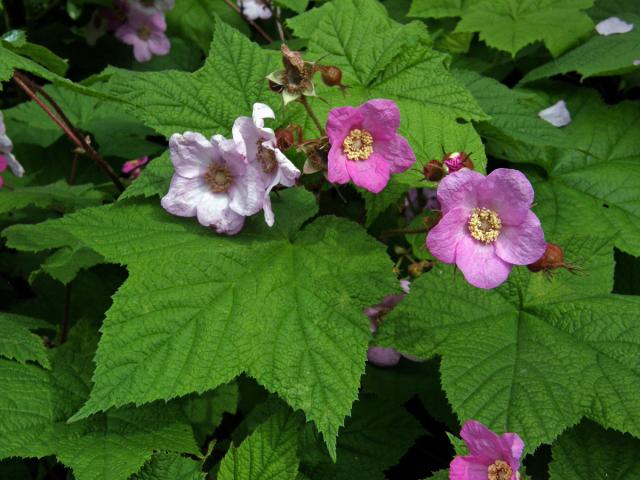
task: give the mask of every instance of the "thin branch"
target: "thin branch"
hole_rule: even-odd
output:
[[[38,85],[16,70],[13,77],[14,82],[32,99],[37,103],[40,107],[65,133],[80,150],[91,158],[110,178],[116,187],[120,192],[124,191],[124,187],[117,175],[112,168],[86,140],[75,127],[64,113],[60,107],[48,93]],[[57,116],[37,95],[39,92],[51,105],[57,113]]]
[[[234,10],[258,32],[268,43],[272,43],[273,39],[255,22],[244,15],[237,5],[233,4],[230,0],[223,0],[225,4]]]
[[[286,42],[284,29],[282,24],[281,17],[281,11],[280,7],[276,7],[275,10],[275,15],[274,15],[276,26],[278,31],[279,37],[282,43]]]
[[[300,98],[300,102],[302,103],[308,114],[311,119],[312,119],[319,131],[321,136],[325,136],[325,132],[320,122],[310,106],[306,97],[306,96],[302,95]]]

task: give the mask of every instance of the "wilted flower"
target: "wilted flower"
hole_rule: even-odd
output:
[[[2,112],[0,112],[0,172],[6,171],[7,165],[16,177],[22,177],[24,174],[24,169],[12,153],[13,149],[13,145],[11,140],[6,133],[6,129]],[[0,186],[4,185],[4,180],[1,180]]]
[[[275,223],[274,215],[271,207],[270,192],[276,185],[293,186],[301,173],[293,164],[277,147],[276,135],[272,129],[264,127],[264,118],[275,118],[275,114],[269,106],[261,103],[254,103],[252,117],[240,117],[235,121],[232,129],[233,139],[239,147],[239,151],[245,155],[250,167],[255,169],[260,184],[258,188],[263,195],[262,204],[266,222],[270,227]]]
[[[624,21],[617,17],[610,17],[596,24],[596,30],[599,34],[603,36],[607,36],[615,34],[620,34],[629,32],[633,30],[634,26],[632,23],[628,23]]]
[[[121,169],[122,173],[123,173],[133,179],[137,178],[140,174],[144,166],[148,163],[149,159],[148,156],[143,156],[143,157],[125,162]]]
[[[135,59],[139,62],[144,62],[148,61],[155,55],[165,55],[169,53],[171,46],[169,39],[165,36],[166,25],[165,16],[161,13],[156,13],[149,15],[137,10],[133,9],[127,13],[127,22],[116,30],[115,35],[123,42],[133,46],[134,54]]]
[[[453,173],[462,169],[462,168],[466,168],[473,169],[474,166],[471,160],[469,155],[463,152],[453,152],[444,156],[444,163],[447,167],[449,173]]]
[[[237,4],[241,9],[243,15],[247,18],[251,20],[264,19],[269,19],[272,15],[272,11],[268,4],[271,3],[267,0],[238,0]]]
[[[537,217],[531,210],[534,194],[531,184],[523,174],[516,170],[500,168],[495,170],[486,177],[475,171],[464,169],[446,176],[438,186],[437,195],[442,208],[443,217],[427,236],[426,245],[436,258],[445,263],[454,263],[459,267],[467,281],[477,287],[487,289],[496,287],[507,280],[513,265],[527,265],[536,261],[543,255],[546,247],[543,230]]]
[[[164,209],[175,215],[185,217],[197,216],[201,225],[213,228],[216,232],[232,235],[237,233],[242,229],[245,217],[258,212],[262,207],[264,193],[262,189],[262,182],[255,169],[250,167],[236,143],[219,135],[214,136],[210,141],[199,133],[187,132],[183,135],[173,134],[169,143],[172,162],[175,168],[169,191],[160,201]]]
[[[369,101],[358,107],[341,107],[332,109],[329,113],[327,132],[331,146],[328,158],[328,178],[332,183],[343,184],[351,180],[358,186],[366,189],[373,193],[379,193],[387,185],[391,174],[403,172],[415,164],[415,156],[406,139],[396,133],[400,124],[400,113],[396,104],[392,100],[376,99]]]
[[[175,0],[130,0],[130,6],[134,9],[141,11],[147,15],[151,15],[155,13],[161,13],[166,12],[172,9],[175,4]]]
[[[404,298],[405,294],[409,293],[409,281],[401,279],[400,283],[402,288],[405,293],[386,296],[381,303],[372,307],[365,309],[364,312],[370,319],[370,326],[372,333],[376,332],[385,315],[391,311]],[[399,352],[392,348],[381,347],[377,346],[370,346],[367,353],[368,360],[375,365],[383,367],[389,367],[397,364],[402,356]]]
[[[268,75],[267,79],[278,87],[278,91],[282,94],[283,100],[285,105],[303,96],[316,96],[315,87],[313,80],[316,71],[316,67],[315,63],[302,60],[300,52],[291,51],[286,44],[282,44],[281,49],[284,69],[275,71]]]
[[[557,127],[561,127],[565,126],[571,122],[571,118],[570,113],[567,108],[565,101],[561,100],[553,105],[539,112],[538,115],[540,118]]]
[[[464,425],[460,434],[468,447],[469,455],[456,457],[450,464],[450,480],[517,480],[520,461],[524,447],[524,441],[515,433],[506,433],[500,436],[488,429],[484,424],[474,420],[468,420]]]

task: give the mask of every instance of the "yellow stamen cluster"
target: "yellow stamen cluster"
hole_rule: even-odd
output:
[[[227,191],[233,183],[233,176],[227,167],[218,163],[212,163],[208,170],[204,176],[205,181],[213,193],[222,193]]]
[[[512,478],[513,472],[511,468],[507,462],[500,460],[496,460],[493,464],[488,467],[488,480],[509,480]]]
[[[502,227],[502,223],[497,213],[487,208],[474,208],[468,223],[468,229],[473,238],[481,242],[488,244],[494,242],[500,234]]]
[[[373,152],[373,137],[368,131],[360,129],[353,129],[345,139],[343,143],[343,151],[349,160],[357,161],[366,160],[370,157]]]

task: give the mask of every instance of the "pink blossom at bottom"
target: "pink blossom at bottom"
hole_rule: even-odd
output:
[[[486,177],[477,172],[465,168],[445,177],[438,186],[437,194],[443,216],[439,222],[428,234],[426,244],[433,256],[444,263],[456,264],[468,282],[476,287],[486,289],[494,288],[507,280],[513,265],[527,265],[536,261],[544,254],[546,247],[543,231],[539,219],[531,210],[534,197],[534,191],[529,181],[520,171],[511,169],[496,169]]]
[[[480,422],[473,420],[468,420],[464,425],[461,431],[461,436],[468,448],[469,455],[456,457],[450,464],[450,480],[487,480],[489,476],[489,468],[499,469],[503,475],[510,473],[509,480],[517,480],[520,461],[524,447],[524,441],[515,433],[506,433],[500,436],[490,430]]]

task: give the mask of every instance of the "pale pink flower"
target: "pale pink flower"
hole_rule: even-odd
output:
[[[443,216],[437,225],[428,234],[426,243],[432,255],[444,263],[456,264],[468,282],[477,287],[487,289],[495,288],[508,278],[513,265],[527,265],[536,261],[544,254],[546,247],[543,231],[539,219],[531,210],[534,194],[531,184],[520,171],[502,168],[495,170],[486,177],[477,172],[467,169],[445,176],[438,186],[437,194]]]
[[[610,17],[604,20],[603,20],[596,25],[596,30],[599,34],[603,36],[607,36],[615,34],[620,34],[627,33],[633,30],[634,24],[626,22],[617,17]]]
[[[263,208],[266,222],[269,226],[273,226],[275,220],[271,205],[270,193],[275,186],[280,185],[288,187],[293,186],[300,175],[300,171],[295,166],[277,147],[277,140],[273,130],[264,126],[264,120],[268,118],[272,119],[276,117],[270,107],[261,103],[254,103],[252,117],[243,116],[236,119],[232,129],[233,138],[240,150],[246,157],[250,167],[255,168],[260,184],[259,190],[264,192],[262,208]]]
[[[196,217],[201,225],[213,228],[216,232],[231,235],[238,233],[243,227],[245,217],[256,213],[262,208],[263,194],[260,181],[254,169],[247,165],[246,159],[233,140],[228,140],[218,134],[209,141],[199,133],[187,132],[183,135],[173,134],[169,143],[172,162],[175,168],[169,191],[160,201],[164,209],[175,215],[185,217]]]
[[[151,15],[147,15],[137,10],[133,9],[127,13],[127,22],[116,30],[115,36],[123,42],[133,46],[134,54],[135,59],[139,62],[144,62],[148,61],[155,55],[165,55],[169,53],[171,46],[169,39],[165,36],[166,27],[166,23],[164,15],[160,13],[155,13]]]
[[[552,125],[556,127],[562,127],[567,125],[571,122],[571,118],[569,110],[567,108],[565,101],[561,100],[553,105],[545,109],[541,110],[538,114],[539,117]]]
[[[468,420],[464,425],[461,431],[461,436],[468,448],[469,455],[456,457],[450,464],[449,480],[517,480],[519,476],[520,460],[524,447],[524,441],[515,433],[506,433],[500,436],[490,430],[480,422],[473,420]]]
[[[144,156],[137,159],[127,161],[123,165],[121,171],[126,175],[133,179],[137,178],[140,174],[142,170],[149,160],[148,156]]]
[[[238,0],[237,5],[241,8],[242,14],[246,17],[251,20],[264,19],[269,19],[272,15],[272,11],[265,0]]]
[[[351,180],[356,185],[377,194],[387,185],[391,174],[403,172],[415,164],[415,156],[406,139],[396,133],[400,124],[400,112],[394,101],[383,99],[376,99],[369,101],[358,107],[341,107],[332,109],[329,113],[327,132],[331,146],[328,158],[328,178],[332,183],[345,184]]]
[[[21,177],[25,174],[25,170],[12,153],[13,149],[13,143],[6,133],[6,129],[2,112],[0,110],[0,155],[2,159],[0,163],[3,167],[0,172],[4,171],[8,165],[14,176]],[[4,185],[4,179],[1,184]]]

